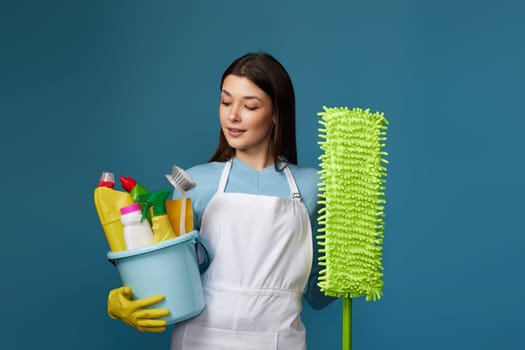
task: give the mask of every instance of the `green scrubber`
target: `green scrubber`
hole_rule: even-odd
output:
[[[384,158],[387,154],[383,150],[388,122],[382,113],[372,113],[367,109],[330,108],[324,107],[324,112],[320,112],[319,144],[322,151],[320,158],[320,203],[324,208],[320,210],[318,219],[320,226],[317,238],[321,247],[319,263],[322,268],[318,284],[323,292],[327,295],[343,298],[343,332],[350,332],[343,335],[343,349],[350,349],[351,299],[364,295],[367,301],[380,299],[382,295],[382,246],[383,242],[386,162]]]

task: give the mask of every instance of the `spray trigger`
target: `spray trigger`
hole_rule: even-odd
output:
[[[147,215],[152,205],[151,203],[147,202],[146,202],[143,209],[142,216],[140,222],[143,222]]]

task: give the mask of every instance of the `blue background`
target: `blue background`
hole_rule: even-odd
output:
[[[390,123],[387,148],[390,160],[387,193],[388,200],[384,249],[384,298],[375,303],[354,299],[354,349],[522,349],[525,305],[523,208],[525,159],[523,152],[525,57],[525,6],[519,1],[440,0],[296,1],[46,1],[18,1],[0,4],[0,95],[1,209],[3,224],[0,244],[1,288],[0,347],[4,349],[31,349],[43,346],[55,349],[168,349],[169,334],[142,334],[106,316],[107,291],[120,285],[116,271],[106,260],[107,245],[93,205],[93,192],[102,171],[134,177],[150,189],[170,188],[164,177],[173,164],[186,167],[207,161],[216,144],[218,132],[219,79],[227,64],[246,51],[268,50],[284,63],[293,79],[297,96],[299,162],[305,166],[317,166],[317,115],[323,105],[358,107],[384,112]],[[305,305],[304,321],[308,329],[309,349],[340,349],[341,302],[337,302],[318,312]]]

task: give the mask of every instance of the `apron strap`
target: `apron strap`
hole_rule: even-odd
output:
[[[281,160],[282,165],[288,181],[291,192],[291,199],[301,201],[302,198],[299,191],[293,176],[288,166],[285,162]]]
[[[281,165],[287,178],[288,183],[291,191],[291,199],[301,201],[302,199],[297,186],[294,178],[289,168],[287,163],[281,158],[280,159]],[[232,158],[226,162],[222,172],[221,176],[217,190],[218,193],[224,193],[224,192],[231,168],[232,164]]]
[[[219,183],[217,191],[219,193],[223,193],[225,189],[228,178],[232,163],[232,159],[231,159],[227,161],[223,169]]]

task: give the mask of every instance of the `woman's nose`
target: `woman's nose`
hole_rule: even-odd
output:
[[[239,107],[233,104],[229,114],[229,120],[232,122],[236,121],[240,121],[240,114]]]

